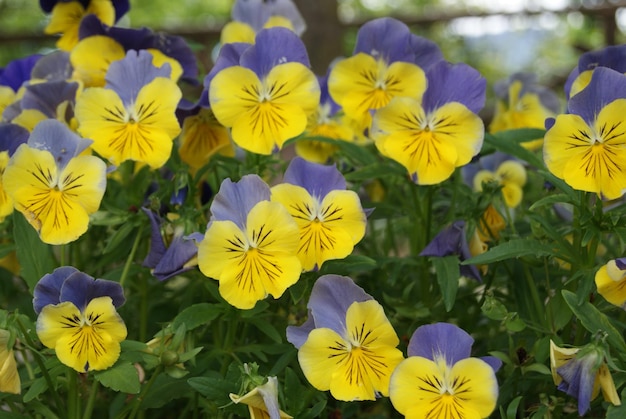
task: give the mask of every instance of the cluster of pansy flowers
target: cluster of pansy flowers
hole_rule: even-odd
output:
[[[109,174],[128,159],[154,170],[164,167],[177,143],[181,160],[195,173],[217,152],[233,156],[238,151],[266,155],[276,154],[294,137],[296,153],[280,182],[269,183],[255,174],[223,181],[210,206],[210,219],[205,231],[190,234],[174,220],[144,207],[152,228],[151,249],[143,264],[161,281],[197,267],[207,277],[219,281],[219,293],[231,306],[249,310],[269,295],[277,299],[307,271],[318,271],[326,261],[348,257],[365,234],[368,213],[337,167],[326,164],[338,147],[318,137],[374,144],[380,154],[401,164],[416,185],[437,185],[447,180],[462,166],[465,181],[478,193],[491,186],[502,193],[501,201],[487,207],[468,242],[466,221],[459,219],[443,229],[419,255],[435,257],[457,254],[462,261],[486,250],[486,242],[497,241],[506,224],[502,215],[519,206],[527,178],[523,163],[502,153],[479,156],[486,128],[478,114],[485,102],[486,81],[472,66],[447,62],[436,44],[412,33],[406,25],[390,17],[373,20],[359,28],[352,56],[335,60],[323,76],[313,74],[301,35],[306,26],[291,1],[235,1],[231,22],[223,29],[219,54],[196,102],[184,99],[178,82],[197,83],[198,71],[192,51],[182,38],[114,25],[129,9],[128,1],[103,0],[39,1],[43,10],[52,14],[46,33],[61,33],[57,52],[16,60],[0,72],[0,172],[0,218],[19,210],[47,244],[64,244],[76,240],[88,230],[89,218],[100,207]],[[410,339],[406,359],[398,348],[399,340],[380,304],[348,277],[324,275],[314,284],[304,325],[288,327],[287,338],[297,349],[302,372],[312,385],[340,400],[371,400],[388,395],[394,407],[406,417],[487,417],[496,408],[498,359],[469,357],[473,338],[453,324],[437,323],[419,327]],[[542,147],[547,169],[573,187],[610,200],[620,198],[626,189],[623,119],[626,97],[624,47],[616,47],[584,55],[566,83],[567,112],[560,115],[557,98],[528,74],[517,74],[495,86],[498,103],[489,132],[518,128],[547,128],[545,138],[524,144],[530,151]],[[38,334],[44,346],[54,349],[61,362],[80,372],[105,369],[115,364],[127,331],[116,310],[125,300],[119,283],[93,278],[71,267],[62,267],[43,277],[33,292]],[[555,385],[579,400],[579,414],[584,414],[601,387],[606,400],[620,404],[606,363],[607,349],[596,341],[583,348],[550,348]],[[596,274],[597,290],[611,303],[624,308],[625,261],[616,258]],[[274,376],[244,396],[230,395],[235,403],[251,401],[251,414],[289,417],[278,408]],[[482,280],[477,266],[461,264],[460,275]],[[1,334],[0,359],[13,372],[14,367]],[[160,230],[169,222],[173,228],[169,239]]]

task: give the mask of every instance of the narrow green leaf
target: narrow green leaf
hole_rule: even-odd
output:
[[[94,372],[94,378],[98,381],[105,387],[110,388],[115,391],[131,394],[138,394],[140,390],[140,383],[137,369],[131,364],[131,363],[124,362],[115,364],[112,368],[101,371]]]
[[[533,256],[537,257],[550,256],[558,256],[553,246],[531,239],[516,239],[500,244],[491,248],[486,252],[468,259],[462,262],[463,265],[472,264],[486,264],[513,258],[518,258],[524,256]]]
[[[227,394],[234,393],[238,393],[239,389],[236,383],[228,381],[220,377],[214,376],[207,376],[203,377],[196,377],[190,378],[186,381],[193,389],[208,399],[216,402],[217,403],[228,403],[229,399]]]
[[[121,225],[121,226],[110,238],[103,251],[103,255],[104,254],[108,253],[115,249],[117,249],[120,244],[127,239],[131,232],[135,229],[135,225],[132,223],[126,223]]]
[[[342,260],[332,260],[325,262],[320,270],[320,275],[328,274],[349,275],[358,272],[370,271],[378,265],[375,260],[366,256],[360,255],[350,255]]]
[[[594,334],[599,331],[603,331],[607,333],[607,340],[613,348],[622,353],[626,353],[626,344],[621,334],[610,322],[607,316],[599,311],[596,307],[586,301],[581,304],[578,303],[578,298],[575,293],[567,290],[562,290],[562,294],[566,302],[575,315],[581,322],[581,323],[590,333]]]
[[[516,419],[517,417],[517,412],[521,401],[523,396],[519,396],[514,399],[509,404],[506,410],[506,419]]]
[[[459,259],[457,255],[449,255],[451,256],[439,257],[432,257],[430,259],[435,269],[438,282],[441,290],[445,308],[448,312],[453,308],[458,288],[458,284],[460,276]]]
[[[249,321],[253,324],[262,332],[275,342],[280,344],[282,341],[282,337],[275,327],[266,320],[268,319],[260,318],[250,318]]]
[[[34,399],[48,389],[48,384],[44,377],[40,377],[33,382],[30,386],[27,392],[24,394],[23,399],[24,403],[27,403]]]
[[[32,294],[35,285],[45,274],[50,273],[55,269],[56,263],[52,253],[52,246],[46,244],[42,242],[34,228],[30,225],[21,213],[15,211],[13,214],[14,237],[16,248],[17,257],[20,262],[21,270],[21,275],[27,284]]]
[[[534,202],[529,208],[530,211],[534,211],[541,207],[547,206],[551,206],[558,203],[572,203],[569,196],[563,193],[558,193],[556,194],[549,195]]]

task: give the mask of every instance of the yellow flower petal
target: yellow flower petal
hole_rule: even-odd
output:
[[[1,180],[1,178],[8,164],[9,156],[7,151],[0,152],[0,223],[4,220],[6,216],[10,215],[13,211],[13,201],[7,194],[3,183]]]
[[[554,384],[558,386],[562,381],[561,377],[556,370],[574,358],[579,350],[579,348],[564,348],[558,347],[551,339],[550,344],[550,364],[552,376]]]
[[[242,43],[255,44],[255,32],[253,28],[249,25],[245,23],[237,21],[233,21],[226,23],[223,28],[220,35],[220,40],[221,44],[236,43]]]
[[[413,64],[405,62],[396,62],[389,64],[363,53],[359,53],[353,56],[338,62],[330,72],[328,80],[328,88],[331,96],[343,109],[346,115],[360,122],[361,128],[367,128],[371,122],[369,111],[381,108],[387,105],[393,97],[401,96],[414,98],[419,101],[426,89],[426,77],[422,69]]]
[[[123,321],[117,313],[110,297],[99,297],[90,301],[83,314],[72,302],[65,302],[55,305],[48,305],[43,308],[37,319],[37,333],[42,343],[46,346],[54,349],[60,361],[80,372],[91,370],[102,370],[110,367],[119,359],[120,349],[120,342],[126,338],[127,330]]]
[[[208,109],[203,109],[196,115],[185,118],[180,136],[180,144],[179,153],[181,160],[188,164],[192,169],[196,170],[207,164],[213,155],[217,153],[231,157],[234,156],[235,151],[228,132],[226,128],[218,123],[212,112]]]
[[[51,244],[64,244],[75,240],[87,230],[90,214],[97,210],[103,197],[106,184],[106,165],[95,156],[79,156],[72,159],[59,174],[53,156],[48,152],[21,145],[15,153],[3,175],[3,181],[6,192],[14,201],[16,209],[23,213],[28,221],[39,233],[42,241]]]
[[[389,105],[376,112],[372,130],[377,146],[382,153],[404,165],[411,175],[416,177],[417,184],[436,184],[442,182],[451,176],[455,169],[468,163],[479,151],[483,141],[484,131],[482,120],[463,105],[456,102],[448,103],[426,115],[419,102],[410,98],[395,98]]]
[[[596,380],[598,382],[603,395],[604,400],[609,402],[617,406],[621,405],[621,401],[616,389],[615,385],[607,365],[603,363],[599,368],[597,373]]]
[[[63,2],[57,2],[52,11],[50,21],[44,30],[45,34],[62,34],[61,38],[57,41],[57,47],[62,50],[69,51],[79,42],[79,27],[83,17],[88,14],[94,14],[106,25],[110,26],[114,23],[115,15],[115,10],[110,0],[91,0],[86,11],[79,1]]]
[[[152,48],[146,49],[153,56],[152,63],[153,65],[158,68],[162,67],[165,64],[169,64],[171,69],[170,79],[176,82],[179,80],[183,73],[183,69],[181,65],[177,60],[166,55],[162,51]]]
[[[289,286],[293,285],[299,278],[302,268],[296,253],[298,241],[298,227],[282,205],[267,201],[260,201],[248,214],[245,234],[232,221],[214,221],[208,228],[203,241],[199,244],[198,255],[199,268],[205,275],[220,281],[219,291],[224,299],[237,308],[246,309],[254,308],[255,303],[270,294],[275,298],[279,298]]]
[[[125,56],[125,50],[121,45],[111,38],[103,35],[93,35],[82,40],[70,51],[70,62],[74,68],[72,78],[78,80],[82,81],[85,87],[103,87],[105,84],[105,76],[110,65],[113,61],[122,60]]]
[[[151,82],[141,88],[135,101],[125,107],[118,95],[110,89],[98,88],[87,89],[81,96],[76,106],[76,116],[79,122],[79,132],[84,136],[93,140],[92,149],[118,166],[125,160],[133,160],[147,164],[153,168],[158,168],[164,165],[170,156],[174,138],[181,130],[175,115],[176,108],[181,96],[180,90],[172,80],[158,76]]]
[[[20,112],[16,117],[12,119],[11,123],[21,126],[31,132],[38,123],[49,118],[44,113],[38,110],[34,109],[25,109]]]
[[[13,350],[7,346],[10,338],[10,333],[6,330],[0,328],[0,392],[16,394],[21,394],[21,381],[18,373],[17,366]]]
[[[331,329],[317,328],[312,331],[298,353],[299,362],[306,377],[313,386],[321,391],[330,390],[334,398],[345,401],[362,400],[375,400],[377,393],[387,395],[391,373],[402,359],[402,353],[396,347],[399,341],[380,304],[373,300],[359,303],[355,302],[349,308],[346,314],[346,336],[341,336]]]
[[[595,282],[598,293],[604,297],[609,302],[617,306],[622,307],[626,304],[626,282],[625,271],[621,271],[616,265],[614,260],[611,260],[597,271],[595,275]]]
[[[580,73],[574,81],[570,89],[569,96],[571,97],[575,95],[581,91],[590,83],[593,72],[593,70],[588,70]]]

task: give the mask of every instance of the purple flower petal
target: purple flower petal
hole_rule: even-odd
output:
[[[255,38],[255,44],[246,49],[241,56],[240,63],[242,66],[250,69],[255,72],[260,79],[263,79],[270,71],[274,67],[279,64],[283,64],[289,62],[297,62],[301,63],[307,67],[310,67],[307,51],[303,42],[296,34],[287,28],[279,27],[272,27],[258,32]]]
[[[115,10],[115,20],[117,21],[129,11],[130,7],[129,0],[111,0]],[[40,6],[42,10],[46,13],[50,13],[53,9],[56,4],[60,2],[67,2],[71,0],[40,0]],[[79,3],[86,9],[91,1],[89,0],[79,0]]]
[[[95,298],[106,296],[111,297],[114,306],[118,308],[125,303],[125,299],[122,287],[119,283],[113,281],[102,279],[96,279],[82,272],[77,271],[66,278],[61,288],[59,301],[63,302],[67,301],[72,302],[81,312],[87,306],[89,302]]]
[[[494,91],[497,97],[507,104],[509,101],[509,89],[512,84],[518,81],[521,83],[522,87],[519,93],[519,98],[527,94],[537,94],[542,105],[547,109],[555,113],[559,113],[561,106],[558,96],[553,92],[551,90],[537,84],[537,78],[536,74],[519,72],[521,73],[515,73],[506,79],[500,80],[494,84]]]
[[[193,266],[184,267],[184,265],[192,259],[198,253],[198,248],[193,239],[187,239],[181,236],[175,236],[170,245],[167,249],[163,257],[155,267],[152,273],[158,280],[163,281],[194,268]]]
[[[626,270],[626,257],[621,257],[623,258],[619,258],[615,259],[616,266],[621,270]]]
[[[298,326],[288,326],[286,329],[286,335],[287,341],[291,343],[298,349],[305,343],[307,339],[309,334],[315,327],[315,321],[312,314],[311,310],[308,310],[308,316],[306,321],[302,325]]]
[[[450,102],[458,102],[464,105],[474,113],[478,113],[483,107],[485,102],[486,84],[486,79],[482,77],[478,71],[471,67],[465,64],[451,64],[445,61],[441,61],[431,67],[427,73],[428,85],[427,89],[423,97],[423,106],[426,112],[432,111]]]
[[[0,85],[7,86],[16,92],[21,87],[23,83],[31,79],[31,72],[35,64],[43,56],[40,54],[35,54],[9,62],[0,75]]]
[[[372,20],[362,25],[357,34],[357,39],[353,53],[355,55],[362,52],[377,58],[382,57],[388,64],[397,61],[409,62],[417,65],[424,69],[444,58],[443,54],[437,45],[431,41],[413,34],[405,23],[393,18],[386,17]]]
[[[470,357],[472,347],[474,340],[467,332],[455,325],[448,323],[436,323],[419,327],[413,334],[409,342],[407,353],[408,356],[420,356],[434,361],[437,357],[444,357],[448,366],[452,366],[457,362],[463,359]]]
[[[222,46],[219,51],[215,64],[205,78],[204,83],[205,88],[203,92],[208,91],[209,86],[211,81],[219,71],[232,66],[238,66],[240,63],[241,55],[252,45],[245,43],[231,43]]]
[[[307,305],[311,313],[316,328],[329,328],[341,335],[345,335],[346,321],[346,313],[351,304],[355,302],[362,302],[374,299],[360,287],[349,277],[330,274],[321,276],[316,282],[313,287],[309,301]]]
[[[320,200],[324,198],[328,193],[334,190],[346,190],[346,183],[344,178],[335,165],[324,165],[310,162],[300,157],[295,157],[291,162],[285,172],[284,177],[284,182],[303,187],[312,196]]]
[[[261,0],[237,0],[232,8],[231,15],[233,20],[245,23],[251,26],[255,32],[260,31],[268,20],[273,16],[282,16],[288,19],[292,23],[294,30],[297,35],[301,35],[305,30],[306,26],[305,22],[294,3],[290,0],[275,0],[271,1]]]
[[[568,109],[570,113],[580,115],[588,124],[592,125],[602,108],[615,100],[626,98],[626,75],[608,68],[601,67],[594,70],[589,85],[579,93],[573,96],[568,103]]]
[[[211,221],[221,221],[228,220],[233,221],[240,229],[245,230],[246,221],[249,212],[258,202],[270,199],[270,188],[257,174],[243,176],[239,182],[233,182],[228,178],[223,181],[218,192],[213,201],[210,207],[211,215]]]
[[[77,82],[70,82],[59,80],[33,84],[26,86],[24,94],[22,98],[21,105],[22,109],[34,109],[40,111],[49,118],[57,118],[57,109],[60,104],[65,101],[75,102],[77,92],[79,85]]]
[[[39,314],[43,307],[51,304],[54,305],[60,303],[60,296],[62,285],[69,276],[79,271],[75,268],[70,266],[66,266],[55,269],[52,273],[44,275],[35,286],[33,293],[33,307],[36,314]]]
[[[6,123],[0,123],[0,151],[8,151],[9,156],[12,156],[13,154],[20,145],[26,143],[30,135],[27,129],[16,124]]]
[[[49,151],[54,157],[58,167],[61,169],[65,167],[70,159],[74,157],[87,148],[92,141],[79,137],[64,124],[57,120],[49,119],[38,123],[33,130],[28,140],[28,145],[33,148]]]
[[[596,360],[594,356],[585,356],[581,358],[576,358],[568,362],[557,369],[557,373],[564,380],[558,385],[558,389],[565,392],[569,395],[578,399],[578,412],[581,417],[589,410],[595,380],[597,372],[593,370],[594,364]]]
[[[149,217],[151,229],[151,235],[150,250],[143,262],[141,266],[152,268],[156,267],[168,248],[166,247],[160,231],[161,220],[158,214],[147,208],[141,207],[142,211]]]
[[[583,72],[588,70],[592,70],[598,67],[605,67],[613,69],[621,73],[626,73],[626,45],[619,45],[615,46],[609,46],[599,50],[586,52],[580,56],[577,67],[569,74],[564,87],[568,100],[572,85],[576,78]]]
[[[483,356],[485,357],[480,357],[480,359],[487,363],[492,369],[496,372],[500,369],[503,363],[499,358],[492,356]]]
[[[70,61],[68,51],[57,50],[40,58],[33,67],[31,74],[31,79],[43,79],[51,81],[60,80],[67,80],[71,78],[73,70]]]
[[[169,78],[171,73],[171,66],[167,63],[157,69],[152,63],[152,55],[148,52],[144,50],[137,51],[129,50],[126,54],[125,58],[111,63],[106,75],[106,87],[115,91],[120,97],[125,105],[130,104],[134,102],[140,90],[146,85],[158,77]]]

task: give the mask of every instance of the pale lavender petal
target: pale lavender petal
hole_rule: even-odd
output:
[[[114,90],[120,97],[126,106],[134,102],[140,90],[146,85],[158,77],[169,78],[171,71],[171,66],[167,63],[157,69],[152,63],[153,55],[144,50],[138,51],[131,50],[126,53],[125,58],[111,63],[106,75],[106,88]]]
[[[413,62],[414,53],[410,44],[411,33],[408,27],[402,22],[393,18],[386,17],[371,20],[362,25],[358,32],[353,54],[364,53],[377,58],[381,57],[388,63],[399,61]]]
[[[474,113],[478,113],[484,106],[486,95],[486,79],[482,77],[477,70],[465,64],[452,64],[445,61],[440,61],[429,69],[427,74],[428,86],[422,100],[424,109],[429,112],[439,108],[447,103],[454,102],[458,102],[464,105]]]
[[[598,372],[593,370],[593,365],[595,361],[594,355],[581,358],[576,358],[558,368],[557,373],[564,380],[558,385],[558,389],[578,399],[578,412],[581,417],[589,410],[595,379]]]
[[[298,349],[305,343],[308,338],[310,332],[315,329],[315,322],[311,310],[308,310],[308,316],[306,321],[302,325],[298,326],[288,326],[286,329],[286,335],[287,341],[291,343]]]
[[[335,165],[326,165],[310,162],[300,157],[295,157],[289,165],[284,175],[284,182],[303,187],[312,196],[320,200],[324,198],[328,193],[334,190],[346,190],[346,183],[344,178]]]
[[[270,17],[275,16],[281,16],[286,18],[292,23],[295,33],[300,35],[305,31],[306,27],[305,21],[299,12],[295,4],[290,0],[275,0],[271,1],[261,0],[237,0],[233,6],[231,16],[233,20],[245,23],[249,25],[257,32],[261,30]]]
[[[77,271],[66,278],[61,288],[60,297],[60,302],[70,301],[81,311],[95,298],[106,296],[111,297],[113,305],[118,308],[125,303],[125,299],[122,286],[118,283],[113,281],[102,279],[96,279],[82,272]]]
[[[303,42],[296,34],[287,28],[279,27],[272,27],[258,32],[255,39],[255,44],[246,49],[241,56],[240,62],[242,66],[250,69],[255,72],[260,79],[263,79],[276,65],[291,62],[298,62],[308,67],[310,67],[307,51]]]
[[[57,118],[57,108],[62,102],[69,101],[74,104],[79,84],[76,82],[68,82],[64,80],[58,80],[41,83],[37,83],[26,86],[24,94],[22,98],[21,105],[22,109],[33,109],[38,110],[49,118]]]
[[[315,328],[328,328],[343,336],[346,331],[346,313],[351,304],[355,302],[362,302],[374,299],[354,282],[351,278],[343,276],[329,274],[321,276],[314,285],[311,294],[307,307],[308,307],[314,320]]]
[[[25,128],[16,124],[6,123],[0,123],[0,151],[7,151],[10,157],[20,145],[26,143],[30,135],[29,131]]]
[[[32,69],[31,76],[32,79],[43,79],[52,81],[55,80],[67,80],[71,78],[73,70],[69,57],[69,53],[67,51],[57,50],[40,58]]]
[[[579,93],[573,96],[568,103],[568,109],[570,113],[580,115],[587,124],[592,125],[602,108],[615,100],[626,98],[626,75],[608,68],[601,67],[594,70],[589,85]]]
[[[419,256],[432,256],[441,257],[456,254],[460,254],[461,245],[465,237],[464,228],[466,223],[460,219],[449,226],[445,228],[420,252]]]
[[[474,340],[467,332],[455,325],[448,323],[436,323],[419,327],[413,334],[409,342],[407,353],[408,356],[420,356],[434,361],[437,358],[445,358],[447,366],[451,366],[463,359],[470,357],[472,347]]]
[[[57,120],[49,119],[38,123],[33,130],[28,140],[28,145],[33,148],[49,151],[54,157],[59,169],[63,169],[71,159],[88,147],[93,141],[81,138],[72,131],[64,124]]]
[[[252,45],[245,43],[230,43],[222,46],[221,47],[217,58],[215,64],[207,75],[204,80],[205,91],[208,90],[210,83],[217,73],[226,68],[240,65],[241,55]]]
[[[253,207],[259,202],[270,199],[270,188],[257,174],[243,176],[239,182],[233,182],[228,178],[223,181],[221,185],[218,193],[215,197],[210,207],[211,215],[211,221],[220,221],[229,220],[234,222],[240,229],[245,230],[246,222],[248,214]]]
[[[577,67],[569,74],[564,87],[568,100],[569,98],[569,93],[573,83],[580,73],[588,70],[592,70],[598,67],[605,67],[613,69],[621,73],[626,73],[626,45],[613,45],[594,51],[590,51],[585,53],[580,56]]]
[[[436,64],[440,61],[444,60],[443,54],[438,45],[434,42],[426,38],[411,34],[409,41],[409,48],[413,53],[413,57],[410,61],[426,71]]]
[[[626,270],[626,257],[621,257],[623,258],[619,258],[615,259],[616,266],[621,270]]]
[[[62,285],[69,276],[79,271],[75,268],[70,266],[64,266],[56,269],[51,273],[43,276],[35,286],[33,293],[33,307],[36,314],[39,314],[43,307],[51,304],[55,305],[60,303],[60,296]]]

